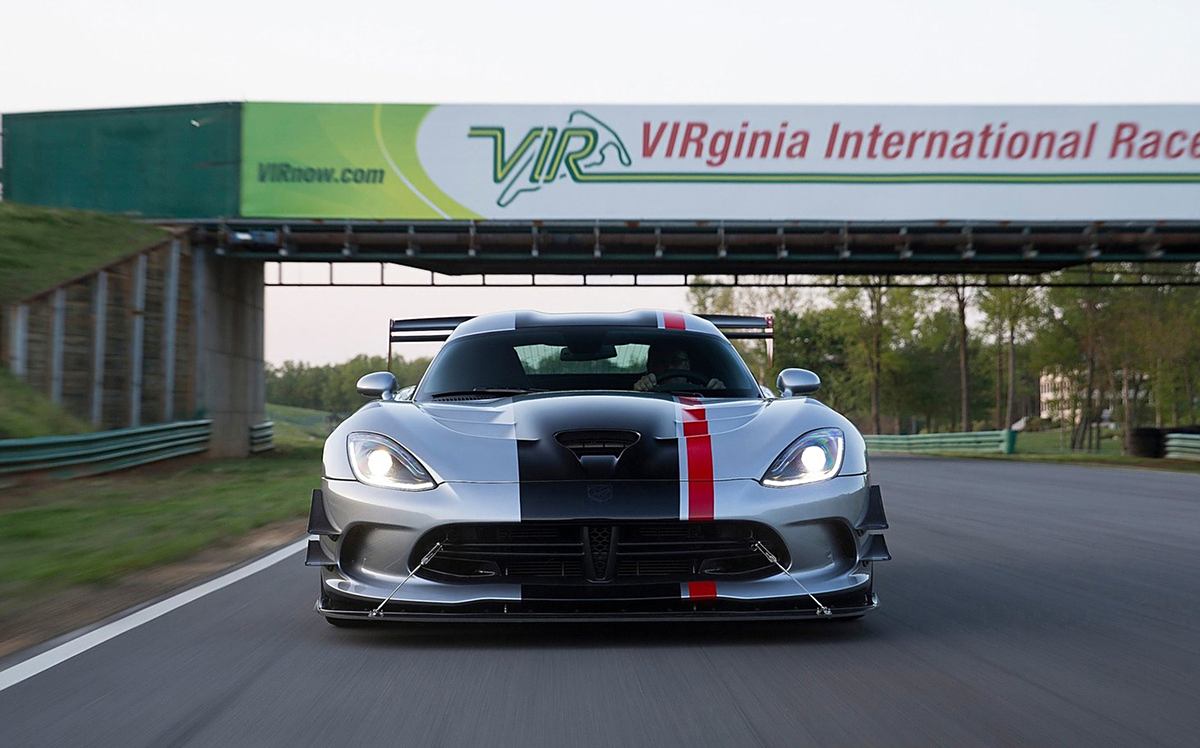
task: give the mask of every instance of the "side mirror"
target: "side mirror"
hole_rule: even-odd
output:
[[[356,386],[359,394],[367,398],[390,400],[396,389],[397,381],[392,372],[380,371],[365,375],[359,379]]]
[[[819,377],[813,372],[805,369],[795,368],[788,368],[780,372],[777,381],[777,387],[781,392],[782,397],[811,394],[819,390],[821,382]]]

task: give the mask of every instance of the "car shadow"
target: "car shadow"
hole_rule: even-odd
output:
[[[647,647],[740,646],[770,643],[826,643],[855,640],[871,634],[870,621],[865,618],[858,620],[807,621],[695,621],[586,623],[570,622],[452,623],[384,623],[335,631],[331,626],[328,633],[363,646],[383,648],[470,649],[486,650],[519,649],[570,649]]]

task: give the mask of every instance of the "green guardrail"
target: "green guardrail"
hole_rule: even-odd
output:
[[[267,421],[250,426],[250,449],[251,453],[256,453],[274,449],[273,437],[274,435],[273,428],[274,426],[273,421]]]
[[[1167,434],[1165,438],[1165,457],[1172,459],[1179,459],[1200,461],[1200,434]]]
[[[173,423],[73,435],[0,440],[0,475],[18,476],[22,474],[43,473],[56,478],[68,478],[99,474],[206,451],[211,434],[211,420],[193,420]]]
[[[908,435],[864,435],[869,452],[917,453],[932,452],[975,452],[1012,454],[1015,450],[1016,432],[1008,430],[961,433],[935,433]]]

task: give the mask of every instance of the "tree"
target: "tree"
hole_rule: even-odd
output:
[[[1030,323],[1038,316],[1033,289],[1027,287],[997,286],[984,289],[980,296],[979,307],[992,323],[992,328],[1005,337],[1007,349],[1007,394],[1005,399],[1004,420],[998,427],[1009,429],[1016,419],[1015,412],[1017,393],[1017,359],[1016,355],[1018,335],[1024,335]]]
[[[967,310],[970,296],[965,277],[960,275],[956,279],[951,291],[957,313],[958,331],[958,348],[960,407],[960,431],[969,433],[972,429],[970,413],[970,384],[969,345],[967,319]]]
[[[844,312],[836,308],[810,308],[799,312],[788,310],[775,311],[775,366],[780,369],[792,367],[811,369],[822,378],[821,400],[847,415],[861,410],[864,403],[848,362],[848,349],[852,344],[847,334],[850,329],[844,318]]]
[[[783,278],[772,276],[748,276],[743,278],[745,286],[711,285],[710,279],[704,276],[697,276],[689,287],[688,294],[691,310],[697,314],[713,314],[778,315],[785,312],[794,312],[804,306],[811,306],[811,298],[806,289],[779,285]],[[772,355],[767,345],[761,341],[735,341],[734,345],[759,381],[768,384],[773,383],[779,367],[772,360]],[[770,283],[772,286],[755,286],[754,283]]]
[[[891,351],[892,339],[910,334],[915,324],[917,296],[912,289],[891,287],[885,277],[873,276],[866,279],[863,287],[845,289],[834,296],[835,302],[844,312],[843,319],[853,327],[849,338],[853,343],[850,349],[852,361],[866,373],[870,407],[869,418],[871,433],[882,433],[882,403],[881,396],[886,368],[885,358]]]
[[[926,431],[954,430],[959,408],[954,398],[946,396],[959,386],[956,363],[958,359],[958,326],[955,312],[944,307],[931,307],[919,316],[910,335],[893,338],[888,368],[892,371],[885,384],[884,393],[888,408],[902,419],[909,418],[909,432],[918,433],[918,418]]]

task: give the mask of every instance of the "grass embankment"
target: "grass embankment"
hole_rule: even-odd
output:
[[[218,543],[232,543],[251,530],[280,520],[303,517],[308,510],[310,489],[318,486],[321,472],[319,448],[286,446],[253,458],[205,461],[179,467],[169,463],[136,471],[56,483],[10,493],[0,511],[0,599],[21,600],[27,605],[77,585],[103,585],[129,573],[182,559]]]
[[[72,416],[51,402],[49,398],[16,378],[5,368],[0,365],[0,439],[31,437],[53,434],[71,434],[92,431],[92,426]]]
[[[284,405],[268,404],[266,408],[268,418],[273,421],[276,443],[286,443],[298,446],[321,444],[336,424],[330,420],[330,414],[323,411]]]
[[[136,222],[125,217],[85,211],[46,208],[0,203],[0,306],[20,300],[101,267],[146,247],[159,243],[170,235],[164,229]],[[86,432],[91,427],[53,405],[48,398],[22,383],[0,365],[0,439]]]
[[[1115,431],[1105,431],[1101,433],[1098,452],[1072,452],[1070,448],[1070,433],[1059,428],[1034,432],[1018,432],[1016,446],[1017,453],[1023,455],[1035,455],[1060,456],[1065,455],[1102,457],[1121,456],[1122,446],[1120,433]]]
[[[170,233],[159,227],[137,222],[126,217],[87,211],[45,208],[0,202],[0,304],[19,300],[96,269],[166,239]]]
[[[307,514],[311,489],[318,486],[321,474],[321,444],[329,427],[323,412],[269,405],[268,412],[276,424],[276,450],[249,458],[160,464],[137,470],[10,491],[0,502],[0,599],[20,601],[25,608],[80,589],[102,589],[130,574],[180,560],[216,545],[233,545],[249,531],[283,520],[301,520]]]

